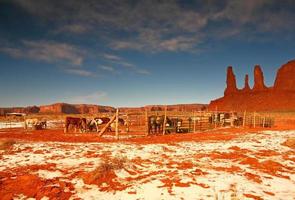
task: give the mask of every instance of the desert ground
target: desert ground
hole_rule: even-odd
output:
[[[267,129],[255,128],[225,128],[195,133],[127,138],[116,140],[110,135],[101,138],[95,133],[63,133],[62,129],[32,130],[26,131],[21,128],[0,129],[0,196],[2,200],[15,199],[117,199],[256,199],[295,199],[295,130],[278,128]]]

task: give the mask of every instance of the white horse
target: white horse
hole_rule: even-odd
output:
[[[47,123],[46,120],[42,119],[43,120],[40,120],[36,118],[31,118],[33,119],[26,119],[24,122],[24,129],[28,129],[28,127],[32,127],[35,128],[37,126],[41,126],[39,127],[45,128],[47,127]]]
[[[92,129],[92,127],[95,126],[96,127],[96,131],[99,132],[99,125],[103,124],[105,122],[101,119],[99,118],[93,118],[95,119],[90,119],[88,123],[87,123],[89,128],[90,128],[91,131]]]

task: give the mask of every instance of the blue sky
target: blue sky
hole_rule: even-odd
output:
[[[100,1],[84,0],[73,1],[41,0],[0,0],[0,107],[50,104],[55,102],[86,103],[116,106],[140,106],[150,104],[207,103],[216,98],[223,96],[227,66],[232,65],[238,81],[238,86],[242,87],[245,73],[249,73],[251,86],[254,64],[260,64],[264,72],[266,85],[271,86],[274,81],[276,70],[283,64],[295,58],[295,2],[291,0],[250,0],[246,1],[212,0],[208,1],[194,0],[181,1],[177,0],[104,0]]]

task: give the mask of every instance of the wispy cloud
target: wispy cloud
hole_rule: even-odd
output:
[[[116,70],[114,68],[110,66],[103,65],[98,67],[101,69],[107,71],[113,72]]]
[[[13,0],[16,4],[20,6],[28,12],[51,22],[54,27],[62,33],[67,32],[77,34],[85,34],[96,39],[97,42],[106,41],[109,47],[116,50],[123,50],[128,49],[147,52],[180,51],[192,51],[200,49],[202,42],[212,39],[218,39],[230,38],[236,35],[247,40],[250,34],[264,33],[294,33],[295,19],[295,12],[294,14],[295,5],[293,0],[276,1],[274,0],[230,0],[192,1],[188,4],[177,0],[162,1],[154,0],[122,1],[110,0],[97,3],[91,0],[87,1],[55,1],[45,0],[41,1],[29,0],[24,1],[20,0]],[[110,59],[116,60],[117,58],[106,55]],[[75,15],[71,14],[75,10]]]
[[[20,46],[14,47],[16,46],[8,46],[0,47],[0,52],[4,53],[16,58],[26,58],[40,61],[44,61],[50,63],[67,63],[73,65],[78,66],[82,64],[84,58],[83,51],[74,46],[69,44],[52,41],[47,41],[43,40],[39,41],[33,41],[23,40]]]
[[[58,28],[53,32],[56,33],[68,33],[81,34],[89,32],[91,29],[91,27],[86,24],[68,24],[63,26],[62,26]]]
[[[94,72],[83,69],[77,68],[67,68],[69,69],[65,69],[64,72],[66,72],[66,73],[80,76],[89,77],[95,77],[97,76]]]
[[[151,74],[148,70],[144,69],[136,69],[136,71],[138,74],[149,75]]]
[[[104,58],[111,61],[122,61],[122,58],[118,56],[111,54],[104,54],[102,55],[103,57]]]
[[[146,69],[144,69],[139,67],[134,64],[127,61],[123,58],[119,56],[112,54],[103,54],[103,57],[108,63],[117,65],[118,66],[124,67],[125,69],[129,70],[138,74],[147,75],[152,74]],[[106,71],[113,72],[118,72],[114,67],[107,65],[104,65],[100,66],[100,68]]]
[[[80,103],[89,104],[101,104],[101,101],[104,101],[108,99],[108,96],[106,92],[102,91],[98,91],[88,94],[78,95],[80,96],[74,96],[70,98],[65,100],[66,101],[69,103],[73,103],[82,104]]]
[[[109,65],[100,65],[99,68],[101,70],[108,73],[116,74],[120,74],[120,71],[114,67]]]

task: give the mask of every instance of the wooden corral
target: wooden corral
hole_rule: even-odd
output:
[[[269,128],[274,126],[275,118],[271,115],[267,113],[247,112],[238,112],[218,111],[210,112],[206,111],[182,112],[170,111],[166,109],[163,111],[141,111],[131,112],[131,111],[123,113],[118,109],[116,113],[101,113],[89,115],[76,114],[70,115],[31,115],[25,118],[29,118],[47,119],[49,129],[62,129],[64,126],[64,121],[67,116],[77,117],[89,119],[92,119],[96,117],[107,117],[112,120],[107,124],[103,124],[99,127],[99,131],[90,132],[99,136],[113,136],[117,138],[128,137],[144,136],[152,134],[156,134],[160,135],[164,134],[185,133],[192,133],[209,130],[217,128],[229,126],[258,128],[259,127]],[[164,116],[164,126],[160,133],[149,133],[148,128],[148,118],[151,116]],[[119,119],[124,119],[124,125],[118,123]],[[89,134],[89,130],[85,132]]]

